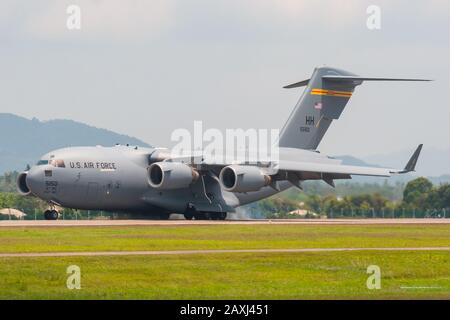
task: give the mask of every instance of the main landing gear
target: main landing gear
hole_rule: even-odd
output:
[[[227,212],[213,212],[197,211],[194,204],[190,203],[189,203],[184,213],[184,216],[186,220],[193,220],[191,219],[200,220],[225,220],[227,216]]]
[[[184,213],[184,215],[185,219],[190,220],[194,219],[197,220],[225,220],[228,213],[224,212],[192,212],[188,211]]]
[[[52,210],[47,210],[44,212],[44,216],[45,220],[57,220],[59,216],[59,214],[57,210],[51,209]]]

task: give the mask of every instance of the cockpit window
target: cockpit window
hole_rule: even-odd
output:
[[[37,163],[38,166],[42,165],[46,165],[50,162],[47,160],[39,160]]]
[[[50,161],[50,164],[55,167],[65,168],[65,164],[63,160],[61,159],[54,159]]]

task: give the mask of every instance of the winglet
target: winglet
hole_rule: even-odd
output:
[[[407,173],[413,171],[415,171],[415,167],[423,145],[424,144],[419,144],[419,145],[411,157],[403,170],[396,172],[401,174],[403,173]]]

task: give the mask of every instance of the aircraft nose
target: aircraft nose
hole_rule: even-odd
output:
[[[44,171],[39,168],[35,167],[32,167],[29,171],[26,176],[26,184],[32,193],[38,196],[42,196],[43,195],[44,187]]]

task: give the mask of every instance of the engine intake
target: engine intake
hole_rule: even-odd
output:
[[[222,169],[220,173],[219,178],[223,187],[226,191],[235,192],[246,192],[257,191],[271,183],[271,177],[263,173],[260,168],[253,166],[246,166],[230,165]]]
[[[16,183],[18,192],[22,195],[29,195],[31,194],[31,190],[28,187],[26,183],[27,172],[23,172],[19,174]]]
[[[148,181],[151,187],[159,189],[176,189],[188,187],[189,185],[197,180],[199,176],[199,173],[191,167],[185,164],[176,162],[158,162],[151,164],[148,168]]]

